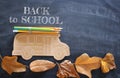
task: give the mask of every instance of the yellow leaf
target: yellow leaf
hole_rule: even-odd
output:
[[[116,68],[115,62],[114,61],[114,57],[111,53],[107,53],[105,57],[102,59],[101,64],[101,69],[103,73],[107,73],[111,70]]]
[[[91,73],[91,71],[96,69],[100,68],[100,64],[101,58],[97,57],[89,57],[89,55],[85,53],[83,54],[76,59],[75,64],[76,68],[78,72],[87,76],[90,78],[92,78]]]
[[[3,69],[7,72],[9,72],[7,73],[11,75],[13,72],[22,72],[26,71],[26,66],[18,62],[17,61],[17,56],[5,56],[2,60],[2,65],[1,65]]]
[[[103,73],[105,73],[109,72],[108,63],[104,62],[106,61],[101,60],[101,69]]]

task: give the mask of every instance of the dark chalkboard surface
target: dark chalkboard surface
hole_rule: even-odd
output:
[[[105,54],[109,51],[115,56],[115,60],[117,67],[117,69],[110,72],[111,73],[106,74],[102,74],[100,70],[96,70],[92,72],[93,76],[93,78],[120,78],[120,0],[0,0],[0,52],[2,56],[11,55],[13,47],[13,40],[16,33],[12,32],[14,24],[15,25],[23,25],[44,26],[41,24],[26,24],[20,23],[18,20],[18,23],[10,23],[9,21],[9,17],[12,16],[19,17],[23,15],[23,7],[26,6],[33,7],[37,7],[41,6],[50,7],[50,16],[59,16],[60,18],[63,22],[63,24],[53,25],[54,26],[58,26],[63,28],[62,32],[61,33],[61,40],[66,43],[70,46],[71,55],[68,57],[64,58],[64,60],[67,59],[72,60],[70,61],[74,62],[76,57],[77,57],[83,53],[87,53],[91,56],[97,56],[104,57]],[[29,70],[29,69],[24,73],[13,73],[10,77],[1,67],[0,70],[0,78],[56,78],[56,75],[57,67],[53,69],[46,72],[40,73],[34,73]],[[46,59],[55,62],[57,61],[52,57],[34,57],[30,60],[26,61],[20,57],[19,56],[19,61],[24,64],[29,65],[30,62],[36,59]],[[82,75],[81,74],[81,78],[87,78],[86,76]]]

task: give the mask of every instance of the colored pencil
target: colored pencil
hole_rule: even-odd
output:
[[[55,34],[60,32],[48,32],[36,31],[32,31],[20,30],[13,30],[13,32],[17,32],[24,33],[37,33],[50,34]]]
[[[20,30],[33,31],[41,31],[50,32],[61,31],[62,28],[58,27],[28,27],[18,26],[14,26],[14,30]]]

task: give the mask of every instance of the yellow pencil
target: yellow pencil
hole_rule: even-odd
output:
[[[56,34],[60,32],[48,32],[36,31],[31,31],[19,30],[13,30],[13,32],[17,32],[26,33],[39,33],[43,34],[41,33],[46,34]]]

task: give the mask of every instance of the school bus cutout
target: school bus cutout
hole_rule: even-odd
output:
[[[70,55],[69,46],[66,44],[60,41],[59,36],[60,38],[60,34],[58,33],[52,34],[40,33],[42,34],[38,33],[19,33],[15,36],[14,41],[14,43],[12,55],[17,55],[22,56],[25,60],[29,60],[29,59],[33,57],[31,56],[55,56],[53,57],[57,60],[62,60],[65,56],[69,56]]]

